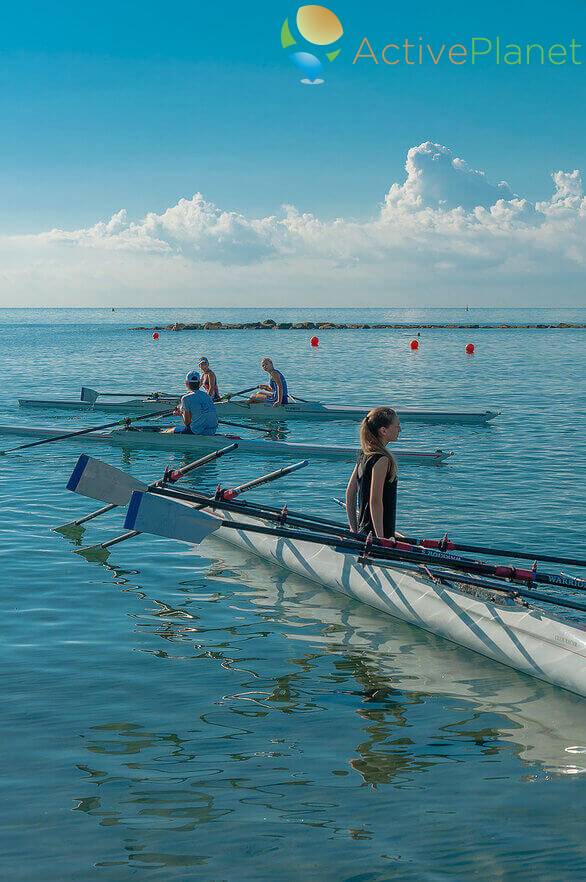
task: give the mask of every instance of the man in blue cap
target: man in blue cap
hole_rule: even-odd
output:
[[[183,425],[164,430],[168,433],[177,433],[207,435],[215,435],[218,424],[218,419],[214,403],[209,395],[200,388],[200,374],[196,371],[190,371],[186,377],[185,384],[188,391],[181,399],[177,411],[182,417]]]

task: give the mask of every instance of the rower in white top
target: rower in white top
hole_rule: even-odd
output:
[[[201,379],[198,371],[192,371],[186,376],[185,385],[188,391],[181,399],[179,406],[175,412],[182,417],[183,425],[164,430],[165,433],[206,435],[215,435],[218,425],[218,419],[214,403],[211,398],[200,386]]]
[[[275,368],[271,359],[266,357],[261,360],[261,368],[269,375],[269,384],[259,384],[259,391],[249,399],[249,403],[269,403],[276,407],[289,403],[287,382],[282,372]]]

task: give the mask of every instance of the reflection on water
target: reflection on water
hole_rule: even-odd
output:
[[[178,663],[193,670],[193,695],[188,700],[192,710],[180,728],[169,728],[163,711],[155,728],[131,719],[96,722],[82,734],[76,764],[82,781],[75,808],[105,828],[118,828],[124,846],[114,861],[96,861],[101,869],[135,866],[166,871],[179,880],[183,871],[205,866],[209,880],[231,863],[226,836],[250,842],[251,857],[275,850],[279,873],[287,873],[286,845],[288,825],[329,832],[324,854],[334,861],[339,838],[361,843],[386,841],[405,879],[418,878],[414,854],[404,867],[400,853],[412,832],[412,813],[429,786],[438,787],[455,812],[450,788],[455,785],[463,795],[457,811],[465,823],[466,790],[479,778],[489,793],[495,786],[482,770],[495,764],[495,779],[517,762],[518,781],[546,781],[586,773],[578,738],[586,733],[586,707],[582,701],[354,603],[214,541],[209,550],[219,555],[206,565],[205,582],[187,581],[173,602],[150,596],[134,581],[139,573],[105,564],[116,585],[135,591],[139,609],[133,614],[135,632],[149,636],[142,650],[170,668],[165,676],[171,679]],[[524,833],[512,824],[508,846],[490,860],[491,872],[504,872]],[[197,673],[201,662],[223,672],[222,688],[212,691],[213,675],[203,684]],[[210,603],[223,605],[223,621],[211,628],[201,608]],[[381,814],[366,808],[369,790],[382,794]],[[271,672],[265,665],[264,640],[273,645]],[[271,878],[264,870],[257,876],[238,864],[244,878]],[[393,811],[393,835],[389,837],[386,813]],[[399,799],[406,818],[397,817],[393,805]],[[439,840],[431,836],[430,850],[439,847]],[[480,868],[487,868],[484,857],[476,855]],[[165,851],[156,847],[164,834]]]

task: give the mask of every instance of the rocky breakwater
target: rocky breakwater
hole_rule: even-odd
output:
[[[209,321],[201,323],[175,323],[163,326],[142,326],[130,328],[131,330],[148,331],[212,331],[235,330],[302,330],[306,331],[349,330],[379,330],[383,329],[404,330],[467,329],[543,329],[586,328],[585,323],[554,323],[550,324],[538,323],[490,323],[486,324],[470,323],[379,323],[375,324],[361,323],[343,323],[306,321],[296,322],[277,322],[269,318],[259,322],[225,323],[218,321]]]

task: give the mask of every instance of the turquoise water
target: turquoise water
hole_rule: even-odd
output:
[[[219,543],[198,551],[171,541],[141,537],[121,545],[100,565],[72,553],[76,544],[92,544],[121,532],[121,514],[111,513],[68,539],[50,529],[92,509],[91,503],[64,490],[65,481],[82,449],[147,480],[160,476],[165,464],[185,461],[163,453],[66,444],[49,444],[0,462],[2,738],[0,773],[6,787],[1,812],[3,877],[9,880],[205,880],[335,880],[339,882],[402,880],[565,880],[586,874],[586,704],[581,700],[331,594]],[[409,352],[410,331],[322,332],[319,350],[311,350],[305,332],[270,331],[163,334],[158,342],[128,326],[221,317],[224,321],[300,318],[295,311],[184,310],[30,311],[0,311],[0,423],[80,425],[109,421],[107,415],[16,410],[16,396],[73,397],[82,383],[101,389],[176,389],[201,353],[209,356],[226,390],[254,384],[261,356],[272,355],[300,396],[334,401],[495,408],[504,413],[491,428],[405,424],[400,445],[455,450],[453,462],[441,469],[402,468],[398,525],[416,533],[522,547],[541,547],[584,556],[586,472],[586,411],[584,331],[422,331],[420,352]],[[348,466],[321,461],[249,497],[338,516],[330,497],[342,494]],[[377,310],[326,312],[333,321],[386,321],[586,321],[586,310]],[[193,475],[190,484],[205,488],[237,483],[276,467],[275,458],[233,456]],[[352,442],[356,425],[298,423],[290,425],[289,439]],[[473,358],[463,353],[469,339],[478,346]]]

